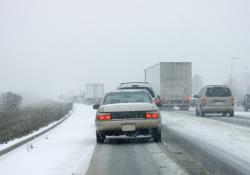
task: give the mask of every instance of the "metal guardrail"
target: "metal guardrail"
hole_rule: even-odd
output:
[[[70,113],[66,115],[62,120],[55,124],[43,131],[35,135],[21,141],[11,146],[0,151],[0,156],[1,156],[12,151],[13,150],[29,142],[42,135],[53,129],[64,121],[70,116],[71,112],[68,112]]]

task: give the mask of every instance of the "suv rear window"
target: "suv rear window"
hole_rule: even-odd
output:
[[[120,87],[119,90],[126,89],[138,89],[147,90],[154,99],[155,97],[155,95],[152,89],[148,87],[132,86],[134,87]]]
[[[232,95],[230,89],[226,87],[211,87],[213,88],[208,88],[206,91],[206,96],[209,97],[228,97]]]

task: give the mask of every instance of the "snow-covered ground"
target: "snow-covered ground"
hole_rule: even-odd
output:
[[[163,124],[172,129],[184,135],[188,135],[193,138],[201,141],[218,149],[223,151],[223,152],[227,153],[247,162],[250,164],[250,128],[238,126],[237,125],[221,122],[222,121],[211,120],[204,117],[199,117],[193,116],[177,113],[172,113],[162,112]],[[250,114],[244,113],[245,117]]]
[[[0,157],[0,173],[6,175],[34,175],[71,175],[69,174],[81,175],[87,170],[96,144],[95,137],[95,127],[94,122],[95,112],[91,106],[78,104],[74,104],[71,114],[64,122],[49,132],[26,144],[11,152]],[[244,127],[209,119],[172,112],[162,112],[163,124],[174,130],[206,143],[236,157],[250,163],[250,128]],[[245,112],[237,111],[235,115],[250,116],[250,112]]]
[[[53,175],[67,175],[79,172],[85,172],[88,168],[95,145],[95,130],[94,121],[95,111],[89,106],[78,104],[74,104],[72,112],[70,117],[65,121],[47,134],[41,136],[29,143],[28,143],[9,153],[0,157],[0,173],[6,175]]]
[[[247,112],[243,111],[245,112],[241,111],[235,111],[235,115],[236,117],[239,116],[249,117],[250,119],[250,112],[249,111]]]

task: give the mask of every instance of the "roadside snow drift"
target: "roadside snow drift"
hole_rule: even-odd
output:
[[[5,155],[0,157],[0,173],[6,175],[68,175],[73,174],[77,171],[86,172],[90,162],[91,158],[95,145],[95,131],[94,120],[95,112],[90,106],[78,104],[74,104],[72,112],[68,119],[54,129],[48,133],[44,135],[39,137],[33,141],[24,145],[9,153]]]

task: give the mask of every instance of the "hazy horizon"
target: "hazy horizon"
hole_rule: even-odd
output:
[[[84,91],[86,83],[105,83],[105,92],[114,89],[122,82],[131,81],[144,81],[144,69],[159,62],[180,61],[188,61],[193,63],[193,75],[198,74],[203,77],[204,84],[223,84],[231,72],[232,58],[241,58],[233,62],[233,72],[236,77],[244,79],[243,75],[250,70],[250,30],[249,9],[250,1],[244,0],[235,1],[231,0],[209,0],[204,1],[194,0],[187,1],[183,0],[171,1],[150,1],[136,0],[120,1],[110,0],[104,1],[56,0],[52,1],[46,0],[42,1],[32,0],[14,1],[0,0],[0,92],[10,91],[30,93],[41,97],[55,96],[72,92]]]

